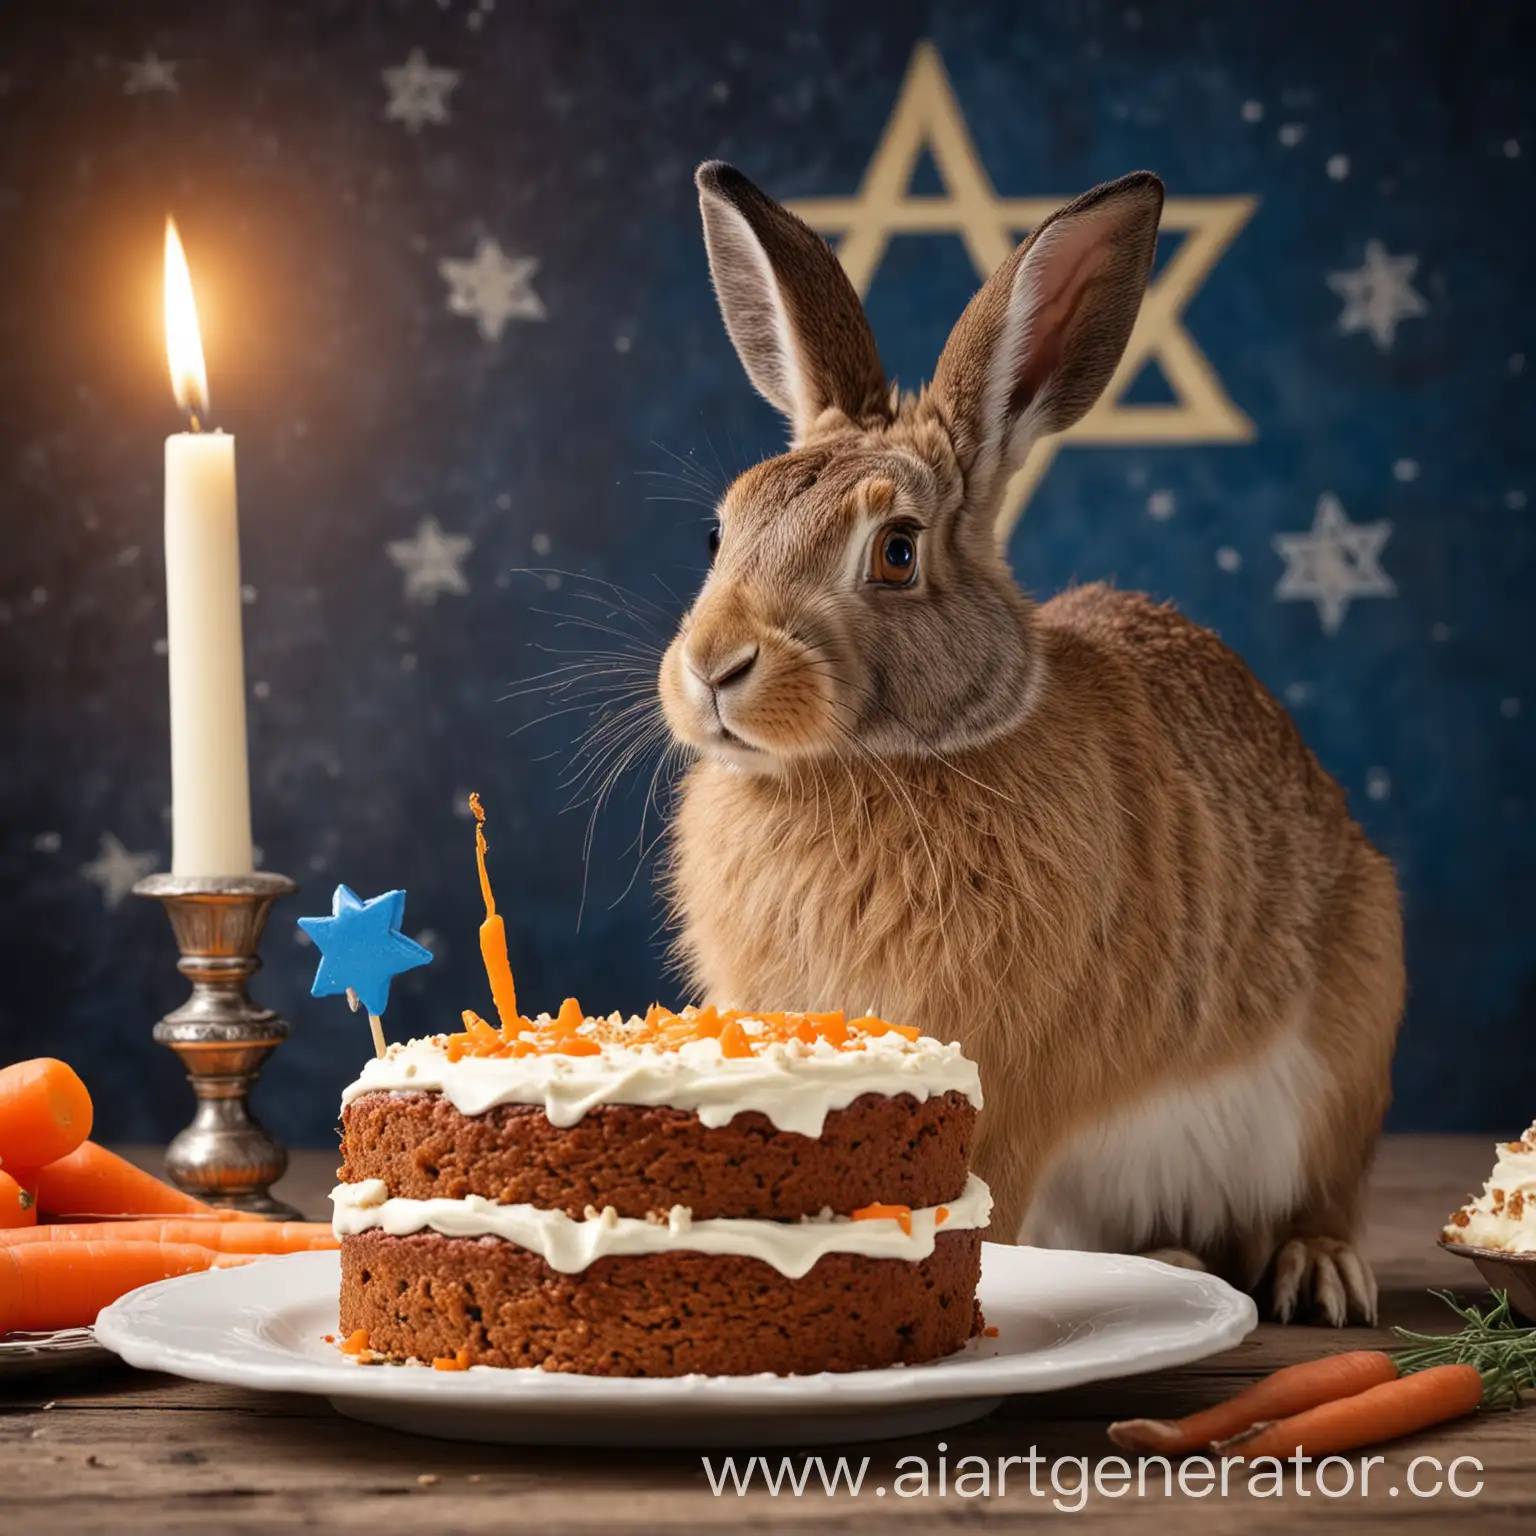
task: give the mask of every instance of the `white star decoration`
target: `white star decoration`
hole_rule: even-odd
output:
[[[1366,241],[1364,262],[1361,268],[1327,274],[1327,285],[1345,301],[1335,329],[1341,334],[1368,331],[1379,350],[1391,350],[1400,319],[1420,317],[1428,312],[1428,303],[1411,285],[1419,262],[1416,255],[1391,256],[1379,240]]]
[[[428,517],[421,522],[414,538],[389,542],[386,546],[387,557],[405,573],[404,594],[407,600],[433,605],[441,592],[464,596],[469,590],[469,584],[461,566],[474,547],[470,536],[445,534],[435,518]]]
[[[1317,503],[1313,526],[1309,532],[1276,535],[1272,543],[1287,565],[1274,593],[1275,599],[1314,601],[1324,633],[1332,637],[1340,629],[1352,599],[1396,596],[1396,586],[1380,566],[1380,556],[1394,526],[1389,520],[1352,524],[1335,494],[1324,492]]]
[[[386,119],[401,121],[413,135],[426,123],[446,124],[449,120],[448,98],[460,79],[460,71],[429,65],[422,50],[418,48],[412,50],[405,64],[385,69],[381,72],[389,97],[384,114]]]
[[[125,94],[143,94],[155,92],[179,94],[179,86],[175,72],[178,66],[176,61],[161,60],[153,51],[147,51],[142,59],[125,65],[126,77],[123,89]]]
[[[544,305],[530,283],[539,266],[537,258],[508,256],[495,239],[481,238],[472,259],[442,258],[438,270],[449,285],[448,307],[451,312],[475,318],[483,338],[497,342],[510,319],[543,320],[546,316]]]
[[[98,857],[80,867],[79,873],[100,888],[106,909],[115,909],[138,881],[153,872],[159,858],[154,852],[132,853],[111,831],[101,834]]]

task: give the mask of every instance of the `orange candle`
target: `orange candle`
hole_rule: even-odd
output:
[[[486,862],[487,844],[484,832],[485,811],[478,795],[472,793],[468,802],[476,821],[476,855],[486,917],[480,928],[480,946],[494,1002],[504,1031],[515,1034],[522,1026],[509,959],[503,919],[497,914]]]

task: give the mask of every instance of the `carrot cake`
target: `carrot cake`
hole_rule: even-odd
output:
[[[1496,1145],[1496,1162],[1481,1195],[1474,1198],[1452,1215],[1442,1233],[1442,1241],[1471,1247],[1520,1254],[1536,1253],[1536,1124],[1532,1125],[1519,1140]]]
[[[588,1018],[570,1001],[559,1013],[495,1028],[470,1013],[464,1032],[397,1044],[367,1065],[343,1095],[341,1180],[332,1197],[342,1260],[341,1329],[379,1358],[635,1376],[843,1371],[936,1359],[961,1347],[982,1325],[975,1297],[991,1195],[968,1166],[980,1094],[977,1070],[958,1047],[873,1018],[652,1009],[644,1018]]]

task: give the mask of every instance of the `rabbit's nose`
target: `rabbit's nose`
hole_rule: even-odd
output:
[[[712,691],[718,691],[744,679],[751,670],[758,658],[759,648],[756,643],[751,643],[731,653],[702,663],[692,658],[689,659],[689,668],[704,686]]]

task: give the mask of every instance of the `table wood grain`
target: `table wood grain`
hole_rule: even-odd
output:
[[[798,1532],[926,1532],[979,1523],[1000,1531],[1051,1518],[1091,1531],[1137,1527],[1149,1532],[1262,1533],[1351,1525],[1384,1531],[1528,1533],[1536,1529],[1536,1405],[1527,1413],[1485,1415],[1383,1448],[1369,1494],[1333,1498],[1289,1484],[1276,1496],[1254,1498],[1238,1480],[1227,1497],[1164,1492],[1155,1477],[1145,1498],[1090,1495],[1080,1514],[1058,1511],[1046,1471],[1036,1497],[1017,1466],[1002,1497],[875,1497],[874,1485],[894,1486],[901,1456],[925,1455],[936,1472],[941,1439],[951,1468],[964,1456],[1005,1456],[1082,1457],[1090,1467],[1110,1453],[1103,1426],[1115,1416],[1180,1414],[1213,1401],[1269,1370],[1331,1349],[1391,1346],[1390,1323],[1441,1331],[1450,1317],[1425,1287],[1478,1288],[1472,1268],[1434,1246],[1439,1225],[1491,1166],[1491,1138],[1397,1137],[1385,1142],[1374,1176],[1365,1245],[1382,1283],[1382,1329],[1261,1328],[1238,1348],[1193,1366],[1048,1395],[1013,1397],[985,1421],[933,1436],[829,1451],[871,1460],[863,1493],[772,1497],[765,1489],[714,1497],[698,1454],[532,1449],[438,1442],[354,1424],[314,1399],[200,1385],[113,1365],[82,1376],[0,1385],[0,1531],[7,1533],[333,1529],[441,1533],[523,1529],[555,1533],[788,1528]],[[1409,1463],[1420,1456],[1478,1458],[1480,1474],[1464,1463],[1460,1486],[1483,1485],[1476,1497],[1415,1497],[1406,1486]],[[279,1193],[313,1216],[323,1216],[336,1161],[334,1153],[298,1153]],[[1429,1489],[1439,1474],[1421,1462],[1418,1485]]]

